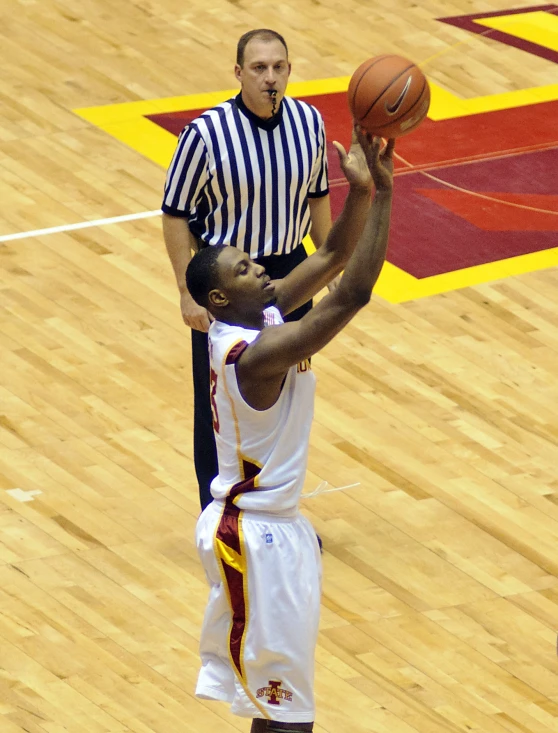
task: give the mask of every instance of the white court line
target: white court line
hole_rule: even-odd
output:
[[[356,487],[361,485],[360,482],[355,483],[345,486],[339,487],[327,488],[329,485],[327,481],[322,481],[314,491],[309,493],[305,493],[301,494],[301,498],[305,499],[314,497],[324,493],[328,493],[345,490],[351,488]]]
[[[34,501],[34,497],[42,494],[42,491],[38,490],[34,490],[26,491],[19,488],[12,489],[6,490],[6,493],[11,496],[16,500],[20,502],[30,502]]]
[[[0,243],[26,238],[77,230],[96,226],[100,226],[122,222],[153,217],[163,214],[161,210],[156,210],[139,213],[124,215],[108,218],[71,224],[36,230],[5,235],[0,235]]]

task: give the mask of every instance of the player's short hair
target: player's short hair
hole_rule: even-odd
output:
[[[220,254],[225,249],[227,245],[214,245],[205,247],[197,252],[191,260],[186,271],[186,284],[189,292],[196,303],[202,307],[207,308],[209,304],[208,296],[211,290],[218,287],[220,283],[217,262]]]
[[[245,49],[248,42],[255,38],[261,40],[268,42],[275,40],[280,41],[284,47],[288,58],[288,48],[284,37],[275,31],[268,29],[255,29],[244,34],[239,40],[237,46],[237,50],[236,63],[241,67],[243,66],[244,60]]]

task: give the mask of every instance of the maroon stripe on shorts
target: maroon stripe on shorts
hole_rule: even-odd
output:
[[[246,606],[244,592],[244,577],[242,573],[221,561],[227,582],[231,602],[232,612],[232,625],[229,638],[229,647],[232,660],[240,678],[244,676],[242,665],[242,643],[246,630]]]
[[[243,678],[242,657],[242,642],[246,629],[246,601],[244,593],[244,574],[227,563],[223,558],[219,557],[229,594],[232,616],[232,624],[229,639],[229,647],[233,663],[241,679]],[[240,510],[228,501],[217,529],[216,536],[221,542],[235,552],[242,558],[242,549],[240,541]]]

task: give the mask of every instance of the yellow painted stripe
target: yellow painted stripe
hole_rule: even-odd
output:
[[[434,276],[421,279],[416,278],[393,265],[386,262],[374,292],[389,302],[394,303],[400,303],[501,279],[508,277],[558,266],[558,247],[542,251],[531,253]]]
[[[100,126],[105,132],[129,146],[165,169],[169,166],[177,144],[176,136],[144,117],[135,120],[117,124],[104,125]]]
[[[100,126],[125,122],[147,115],[202,109],[208,109],[227,100],[239,93],[238,88],[220,91],[157,99],[75,109],[74,113],[94,124]],[[287,94],[294,96],[312,96],[347,91],[350,76],[301,82],[291,82],[287,88]]]
[[[501,16],[474,20],[476,23],[514,36],[520,39],[534,43],[554,51],[558,51],[558,16],[544,11],[535,11],[507,16]]]
[[[432,99],[428,117],[435,121],[439,121],[488,112],[515,108],[543,102],[554,101],[558,99],[558,84],[513,91],[465,100],[461,100],[449,92],[431,84]]]

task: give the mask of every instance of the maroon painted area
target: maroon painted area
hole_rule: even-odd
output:
[[[536,229],[537,214],[521,209],[494,204],[466,194],[470,207],[464,211],[455,206],[453,212],[447,187],[418,173],[397,177],[393,211],[393,223],[388,260],[418,278],[426,277],[555,247],[558,243],[556,231]],[[511,194],[520,193],[539,196],[538,203],[542,203],[542,197],[548,194],[550,206],[554,204],[557,187],[556,181],[548,174],[553,170],[558,170],[558,150],[552,150],[437,170],[436,174],[440,179],[467,189],[488,195],[495,191]],[[533,230],[510,231],[513,218],[519,215],[526,222],[531,219]],[[482,222],[484,213],[492,230],[481,229],[472,222]],[[440,195],[445,196],[444,204],[433,199]],[[497,227],[496,218],[501,218],[501,228]],[[530,199],[528,195],[524,200],[528,207]],[[515,204],[521,201],[511,196]],[[548,225],[550,215],[545,220]]]
[[[149,115],[145,117],[164,129],[178,137],[183,128],[206,110],[204,109],[196,109],[198,110],[184,111],[180,111],[168,113],[164,113]]]
[[[417,189],[416,192],[428,198],[449,211],[458,215],[481,230],[498,232],[505,231],[558,232],[558,195],[521,194],[497,191],[485,191],[483,197],[472,196],[470,192],[445,189]]]
[[[558,52],[546,47],[494,29],[475,23],[475,20],[493,17],[499,17],[538,11],[553,13],[558,13],[558,4],[545,5],[526,7],[510,10],[497,11],[450,17],[438,18],[437,20],[476,34],[488,36],[492,39],[535,55],[558,64]]]

